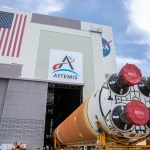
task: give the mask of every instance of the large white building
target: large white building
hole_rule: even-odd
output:
[[[105,75],[115,73],[117,69],[115,56],[114,41],[111,27],[80,21],[32,13],[21,12],[4,8],[0,8],[0,144],[7,143],[12,143],[15,141],[21,141],[26,144],[29,149],[32,148],[42,147],[43,145],[48,145],[52,143],[52,131],[74,110],[78,107],[83,100],[91,95],[93,91],[100,87],[105,80]]]

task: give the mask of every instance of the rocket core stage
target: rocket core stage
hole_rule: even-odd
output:
[[[126,64],[121,70],[119,74],[114,74],[109,76],[104,84],[89,98],[83,103],[67,118],[54,130],[54,134],[59,142],[60,143],[67,146],[71,145],[84,143],[95,142],[97,138],[102,132],[105,133],[106,137],[110,137],[112,139],[116,140],[121,143],[122,142],[126,144],[132,144],[139,141],[141,139],[145,139],[149,136],[150,128],[150,117],[149,113],[150,109],[150,79],[148,78],[142,77],[141,71],[135,65],[131,64]]]

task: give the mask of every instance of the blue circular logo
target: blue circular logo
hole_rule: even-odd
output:
[[[112,39],[109,43],[106,39],[102,38],[102,42],[103,50],[103,57],[104,57],[108,56],[111,50],[110,44],[112,41]]]

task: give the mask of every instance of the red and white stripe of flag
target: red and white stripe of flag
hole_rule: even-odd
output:
[[[22,41],[25,27],[27,16],[28,15],[17,14],[13,16],[15,17],[14,18],[12,24],[11,29],[4,28],[0,28],[0,54],[1,56],[18,57],[20,56],[21,48]]]

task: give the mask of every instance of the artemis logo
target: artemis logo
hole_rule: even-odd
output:
[[[48,72],[48,80],[65,83],[76,83],[74,84],[78,83],[82,83],[83,85],[83,72],[82,57],[82,53],[69,51],[64,50],[52,49],[51,48],[50,53]]]
[[[75,72],[72,64],[76,60],[71,57],[66,55],[62,61],[62,62],[55,64],[54,64],[52,68],[53,68],[53,70],[52,74],[54,74],[54,77],[60,78],[73,79],[77,79],[77,76],[79,76],[78,73]],[[66,72],[65,74],[63,73]],[[70,74],[67,74],[68,73]]]

